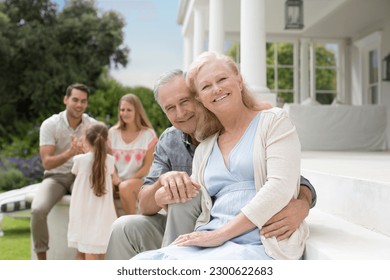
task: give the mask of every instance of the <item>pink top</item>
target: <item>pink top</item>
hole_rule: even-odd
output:
[[[130,143],[124,142],[121,136],[121,132],[118,128],[113,128],[109,130],[109,138],[113,155],[115,158],[115,165],[117,169],[119,176],[121,180],[126,180],[130,178],[142,167],[145,156],[148,149],[156,143],[158,139],[154,130],[149,128],[142,129],[136,138]]]

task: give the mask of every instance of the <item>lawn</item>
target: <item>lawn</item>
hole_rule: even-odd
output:
[[[1,226],[4,232],[4,236],[0,238],[0,260],[31,260],[30,247],[30,218],[16,218],[5,216]]]

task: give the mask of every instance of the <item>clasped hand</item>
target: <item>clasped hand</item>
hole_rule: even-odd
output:
[[[186,172],[171,171],[164,174],[160,176],[159,181],[161,186],[155,194],[155,198],[157,205],[164,208],[165,205],[176,203],[184,203],[192,199],[198,195],[201,186],[191,178],[189,176]]]
[[[70,150],[72,155],[77,155],[85,152],[85,149],[83,141],[81,138],[77,138],[75,135],[71,135],[71,145]]]

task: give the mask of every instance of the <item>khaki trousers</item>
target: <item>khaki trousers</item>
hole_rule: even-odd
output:
[[[118,218],[113,224],[110,239],[105,257],[108,260],[127,260],[144,251],[158,249],[171,243],[181,234],[189,233],[194,231],[196,221],[201,212],[200,193],[197,197],[185,203],[172,204],[168,206],[168,215],[156,214],[152,216],[138,215],[129,215]]]
[[[45,176],[41,184],[38,188],[34,196],[31,207],[31,229],[35,253],[46,252],[49,248],[49,237],[47,221],[47,216],[56,203],[66,194],[70,194],[75,179],[75,175],[71,173],[65,174],[49,174]]]

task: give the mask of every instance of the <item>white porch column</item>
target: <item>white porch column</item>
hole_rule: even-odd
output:
[[[309,49],[309,97],[302,102],[303,105],[320,105],[320,104],[316,99],[316,91],[315,70],[315,44],[312,42],[310,42]]]
[[[339,95],[335,97],[343,104],[351,104],[350,99],[350,94],[346,95],[350,92],[348,85],[350,84],[346,81],[350,81],[350,72],[346,73],[345,69],[346,69],[347,54],[346,56],[347,49],[347,45],[345,41],[341,41],[343,42],[338,43],[339,54],[340,68],[339,66],[338,76],[337,91]],[[348,65],[350,65],[349,62]]]
[[[240,29],[241,39],[241,72],[245,81],[251,88],[254,93],[259,94],[259,98],[263,101],[270,102],[274,107],[276,104],[276,94],[270,92],[266,85],[266,45],[265,22],[265,0],[241,0],[241,25]]]
[[[209,5],[209,51],[214,51],[223,54],[224,52],[224,15],[224,11],[223,0],[210,0]]]
[[[301,40],[300,49],[300,104],[304,101],[309,98],[309,51],[308,53],[309,47],[309,43],[307,39],[303,39]]]
[[[193,49],[193,59],[194,59],[199,56],[203,51],[204,53],[205,33],[205,9],[201,7],[195,7],[194,10],[194,39],[193,44],[194,42]]]
[[[193,37],[189,36],[190,35],[185,35],[184,38],[184,57],[183,70],[185,71],[190,65],[193,59]]]

